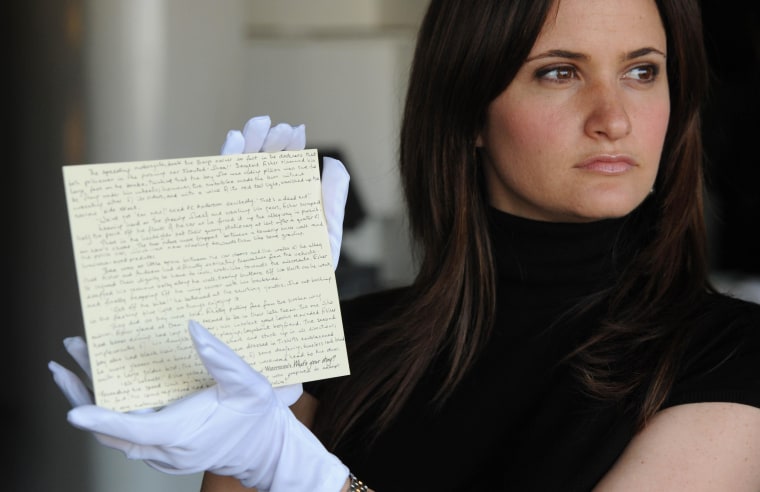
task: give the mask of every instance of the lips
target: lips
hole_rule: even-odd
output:
[[[606,155],[596,155],[584,160],[575,167],[587,171],[610,175],[615,175],[625,173],[637,165],[635,161],[628,156],[622,155]]]

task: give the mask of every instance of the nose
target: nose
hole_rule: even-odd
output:
[[[625,106],[623,95],[620,88],[603,86],[599,84],[589,88],[588,100],[589,108],[585,124],[585,131],[591,138],[600,139],[616,140],[627,136],[631,131],[631,122]]]

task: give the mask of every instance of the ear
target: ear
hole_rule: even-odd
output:
[[[476,148],[482,148],[484,145],[482,134],[481,132],[478,132],[475,143]]]

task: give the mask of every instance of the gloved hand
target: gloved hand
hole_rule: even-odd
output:
[[[180,400],[158,411],[119,413],[94,406],[90,391],[74,373],[54,362],[49,363],[54,379],[74,408],[69,414],[69,420],[75,426],[92,431],[101,443],[123,451],[131,459],[145,459],[149,465],[165,472],[178,474],[209,470],[218,474],[235,476],[248,486],[256,486],[263,490],[339,490],[349,472],[338,459],[326,451],[311,433],[296,420],[287,408],[303,393],[301,384],[273,389],[266,379],[250,367],[232,351],[198,325],[191,322],[191,335],[204,363],[217,381],[217,385]],[[293,127],[283,123],[272,128],[269,116],[250,118],[242,131],[229,131],[221,154],[303,149],[305,145],[304,125]],[[326,157],[323,162],[322,191],[334,269],[337,265],[342,237],[342,226],[349,176],[340,161]],[[91,378],[86,344],[80,336],[64,339],[67,351]],[[279,447],[270,443],[260,446],[249,438],[255,434],[267,435],[279,442]],[[225,438],[226,431],[237,437],[243,427],[250,427],[248,439]],[[255,420],[246,411],[257,416],[263,427],[248,422]],[[210,346],[211,356],[204,357],[200,350]],[[183,423],[173,426],[166,423],[175,421]],[[223,357],[229,357],[236,362],[225,361]],[[248,392],[234,393],[242,388]],[[227,427],[225,421],[234,422]]]
[[[244,126],[242,132],[238,130],[229,130],[221,149],[221,155],[255,152],[273,152],[285,150],[303,150],[305,146],[305,125],[300,125],[293,127],[285,123],[280,123],[272,128],[270,116],[257,116],[248,120]],[[341,161],[328,157],[323,157],[322,182],[323,208],[325,212],[332,257],[333,269],[337,268],[342,240],[343,226],[343,220],[348,192],[349,176]]]
[[[246,486],[277,492],[300,491],[338,492],[348,477],[348,468],[336,457],[327,451],[313,434],[298,421],[286,405],[277,397],[268,381],[198,323],[190,321],[189,331],[198,354],[217,384],[175,402],[156,412],[141,414],[115,412],[93,405],[78,406],[68,413],[69,422],[76,427],[96,433],[100,442],[125,453],[128,458],[143,460],[153,468],[172,474],[184,474],[205,471],[236,477]]]

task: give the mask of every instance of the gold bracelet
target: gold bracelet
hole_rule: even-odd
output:
[[[350,479],[349,492],[368,492],[368,487],[352,473],[349,474]]]

